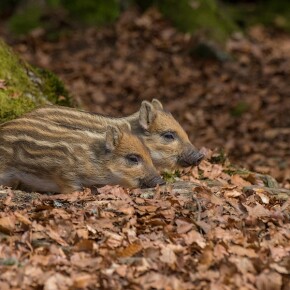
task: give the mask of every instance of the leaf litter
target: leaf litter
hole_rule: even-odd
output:
[[[31,34],[27,39],[9,42],[31,63],[51,69],[62,78],[78,102],[86,109],[115,116],[129,114],[137,110],[141,100],[155,97],[161,100],[187,130],[194,144],[199,147],[224,148],[234,162],[262,174],[232,166],[223,151],[202,148],[208,157],[197,167],[184,170],[174,183],[152,190],[126,190],[116,185],[74,193],[70,196],[27,193],[0,187],[0,289],[204,289],[290,289],[290,248],[289,155],[289,86],[287,80],[289,76],[289,36],[282,33],[274,34],[260,26],[249,29],[247,37],[237,34],[227,42],[227,51],[234,56],[235,61],[202,60],[192,54],[194,39],[175,30],[156,10],[152,9],[142,14],[134,10],[126,11],[114,26],[98,29],[78,29],[71,35],[53,43]],[[5,89],[6,82],[0,79],[0,89]],[[279,183],[271,175],[278,179]]]
[[[287,289],[289,285],[290,244],[289,201],[264,191],[263,195],[268,198],[266,204],[260,196],[260,191],[243,191],[244,187],[260,184],[263,175],[252,173],[252,183],[245,179],[245,174],[227,175],[227,166],[221,166],[220,185],[213,185],[208,177],[196,176],[197,172],[208,171],[215,165],[205,159],[198,168],[187,169],[181,174],[180,181],[156,188],[156,194],[148,198],[145,194],[148,189],[126,190],[118,186],[107,186],[97,189],[75,193],[73,200],[63,199],[63,195],[56,195],[54,200],[49,195],[35,193],[32,201],[25,201],[24,196],[32,194],[1,188],[1,200],[7,201],[7,197],[11,197],[10,202],[5,204],[0,215],[0,285],[5,289],[97,289],[216,289],[217,285],[222,289],[278,289]],[[62,206],[56,206],[55,200],[60,201]]]

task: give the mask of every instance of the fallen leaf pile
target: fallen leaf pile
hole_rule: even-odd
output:
[[[113,26],[105,28],[76,29],[70,34],[55,42],[45,41],[45,31],[38,30],[22,41],[12,42],[10,36],[5,37],[25,59],[39,66],[49,68],[63,79],[68,88],[83,107],[91,111],[117,116],[133,113],[138,109],[142,99],[160,98],[164,105],[181,123],[189,134],[192,141],[197,147],[205,146],[209,148],[224,148],[233,162],[255,171],[272,175],[290,189],[290,120],[289,116],[290,106],[290,35],[256,26],[251,29],[246,36],[237,33],[226,43],[230,59],[226,61],[203,59],[194,55],[197,40],[189,35],[179,32],[155,10],[152,9],[142,14],[133,10],[126,11]]]
[[[233,168],[204,160],[198,168],[188,169],[178,181],[156,189],[138,189],[127,191],[117,186],[107,186],[69,195],[50,195],[0,189],[0,290],[17,289],[161,289],[171,290],[188,289],[290,289],[290,255],[289,190],[276,187],[268,187],[265,181],[269,177],[246,171],[234,172]],[[208,156],[213,154],[208,150]]]

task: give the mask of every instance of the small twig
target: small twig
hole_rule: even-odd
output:
[[[197,222],[200,222],[201,218],[201,215],[202,209],[201,205],[199,201],[196,197],[192,195],[191,198],[192,196],[192,200],[196,202],[198,208],[197,217]]]

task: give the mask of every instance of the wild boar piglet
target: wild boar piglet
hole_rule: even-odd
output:
[[[62,126],[52,121],[45,121],[28,117],[23,117],[0,125],[0,184],[13,187],[20,184],[29,190],[68,193],[75,191],[80,191],[84,187],[109,184],[113,185],[117,184],[127,187],[153,187],[164,182],[153,165],[149,152],[138,137],[131,134],[128,127],[107,126],[103,133],[94,132],[83,130],[77,130],[68,126]]]
[[[154,164],[159,170],[172,169],[179,167],[185,167],[198,165],[204,156],[200,151],[196,149],[189,139],[187,134],[182,127],[172,115],[172,114],[164,110],[160,101],[153,99],[152,102],[143,101],[138,112],[126,117],[116,118],[99,115],[82,111],[76,109],[58,106],[48,106],[37,109],[28,114],[34,117],[45,120],[51,120],[60,124],[65,124],[76,128],[80,130],[88,130],[94,132],[102,132],[107,125],[111,125],[120,126],[125,123],[130,123],[132,129],[132,133],[141,138],[146,146],[149,150]]]

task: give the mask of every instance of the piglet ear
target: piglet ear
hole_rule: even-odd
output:
[[[108,126],[106,132],[106,141],[105,145],[107,150],[110,151],[114,151],[119,144],[121,140],[122,136],[122,132],[115,126]]]
[[[155,109],[159,110],[163,110],[163,106],[161,102],[158,100],[154,98],[151,103]]]
[[[125,122],[120,123],[122,124],[118,124],[118,128],[122,131],[131,132],[131,126],[129,122],[125,121]]]
[[[156,117],[156,110],[151,103],[147,101],[143,101],[141,105],[141,107],[139,111],[139,123],[143,129],[148,130],[154,121]]]

